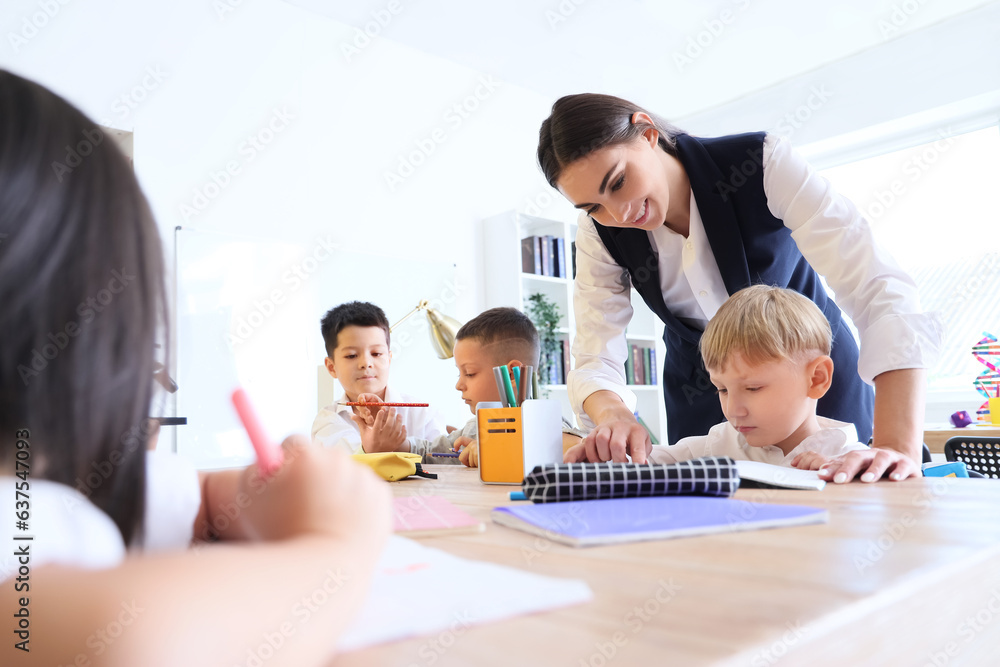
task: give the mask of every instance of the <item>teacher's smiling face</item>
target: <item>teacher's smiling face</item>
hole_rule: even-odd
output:
[[[669,175],[673,158],[657,145],[658,131],[650,129],[632,141],[602,148],[564,167],[557,183],[558,190],[576,207],[586,212],[603,226],[651,230],[659,227],[667,220],[670,203]]]

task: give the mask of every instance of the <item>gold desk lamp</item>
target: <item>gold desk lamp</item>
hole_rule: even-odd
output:
[[[422,300],[414,309],[390,327],[390,332],[416,312],[424,310],[428,321],[432,345],[440,359],[447,359],[453,356],[457,331],[463,325],[453,318],[442,314],[435,309],[430,308],[428,300]]]

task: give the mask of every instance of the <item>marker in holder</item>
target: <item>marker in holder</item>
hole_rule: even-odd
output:
[[[477,410],[479,453],[479,469],[481,482],[489,484],[521,484],[526,474],[536,466],[546,463],[557,463],[562,461],[562,422],[559,402],[551,399],[527,400],[519,407],[481,407]]]

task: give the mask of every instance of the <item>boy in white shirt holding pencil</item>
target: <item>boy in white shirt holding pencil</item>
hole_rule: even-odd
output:
[[[708,324],[701,339],[701,353],[727,421],[712,427],[707,435],[684,438],[671,446],[648,446],[650,463],[671,463],[709,456],[727,456],[735,460],[749,460],[806,469],[818,469],[834,457],[866,446],[858,442],[854,425],[816,416],[816,402],[830,389],[833,373],[831,329],[826,317],[812,301],[792,290],[755,284],[732,295]],[[602,452],[594,437],[589,437],[565,453],[565,462],[610,460],[610,452]]]
[[[329,374],[339,381],[345,393],[337,402],[322,409],[315,419],[311,431],[313,440],[325,446],[337,446],[351,453],[396,451],[409,452],[415,439],[433,439],[446,433],[446,425],[438,412],[428,407],[375,408],[373,424],[362,430],[359,425],[359,410],[346,403],[376,400],[387,403],[415,403],[416,399],[387,387],[391,356],[389,323],[382,309],[371,303],[355,301],[338,305],[327,312],[321,323],[321,330],[328,355],[324,361]]]

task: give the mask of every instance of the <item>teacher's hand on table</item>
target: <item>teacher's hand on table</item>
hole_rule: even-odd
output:
[[[873,482],[885,477],[893,481],[897,481],[922,474],[920,467],[912,458],[893,449],[873,447],[867,450],[856,450],[833,458],[819,470],[820,478],[837,484],[850,482],[861,473],[861,482]]]
[[[622,418],[597,425],[579,444],[568,449],[564,455],[564,462],[601,462],[605,461],[626,462],[630,456],[633,463],[645,464],[652,445],[646,430],[633,419]]]

